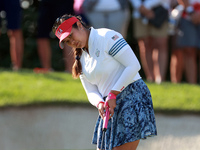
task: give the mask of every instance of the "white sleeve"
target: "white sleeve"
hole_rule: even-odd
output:
[[[143,4],[146,8],[150,9],[160,4],[162,4],[162,0],[145,0],[143,3]],[[130,1],[132,5],[135,9],[139,9],[139,8],[142,4],[142,0],[130,0]]]
[[[131,3],[134,9],[140,9],[138,8],[142,5],[142,1],[140,0],[130,0]]]
[[[120,91],[120,92],[128,85],[133,82],[134,77],[138,74],[138,72],[141,68],[140,64],[138,60],[133,51],[129,45],[121,35],[121,34],[115,32],[111,32],[110,37],[109,36],[106,38],[107,46],[106,52],[112,57],[124,66],[125,68],[118,80],[115,84],[111,90]],[[116,38],[113,38],[114,37]]]
[[[132,82],[133,82],[133,79],[141,68],[140,64],[138,60],[133,51],[129,45],[128,44],[120,55],[115,55],[113,58],[115,59],[124,66],[125,66],[125,68],[120,77],[112,89],[113,90],[117,91],[121,91]]]
[[[160,5],[158,4],[162,4],[162,0],[148,0],[144,1],[144,6],[148,9],[152,9],[154,7]]]
[[[80,78],[82,84],[87,96],[89,101],[93,106],[97,107],[97,105],[100,101],[104,102],[104,101],[100,93],[99,92],[99,91],[96,85],[92,84],[91,83],[87,81],[88,80],[84,78],[84,75],[81,75]]]

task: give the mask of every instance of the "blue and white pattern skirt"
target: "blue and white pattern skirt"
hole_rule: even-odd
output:
[[[147,86],[144,81],[140,79],[127,86],[121,93],[117,95],[117,99],[116,102],[117,106],[114,110],[114,115],[109,121],[107,129],[103,142],[103,149],[108,150],[113,150],[111,149],[117,146],[120,146],[126,143],[135,141],[141,139],[145,139],[148,137],[157,135],[157,133],[154,113],[151,95],[149,90]],[[97,148],[101,148],[102,136],[102,129],[103,121],[101,117],[99,116],[97,120],[92,141],[92,144],[97,144]]]

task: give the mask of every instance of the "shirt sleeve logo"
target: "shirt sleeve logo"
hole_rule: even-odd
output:
[[[119,90],[122,91],[125,87],[124,86]]]
[[[118,39],[120,37],[118,35],[114,35],[112,38],[114,41]]]
[[[60,37],[63,31],[62,29],[59,29],[57,33],[58,37]]]

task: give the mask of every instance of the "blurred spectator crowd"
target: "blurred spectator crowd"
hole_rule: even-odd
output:
[[[148,82],[154,82],[159,84],[169,79],[172,83],[179,83],[184,81],[193,84],[197,84],[200,79],[200,0],[37,0],[38,2],[37,33],[36,37],[37,51],[38,57],[40,61],[40,67],[35,66],[34,71],[39,72],[49,72],[54,71],[52,64],[52,49],[50,39],[53,38],[51,29],[57,17],[67,14],[80,15],[88,26],[92,26],[95,28],[107,28],[112,29],[121,33],[126,40],[129,35],[133,36],[127,41],[131,46],[136,40],[137,46],[132,47],[134,52],[137,53],[142,66],[143,76]],[[10,46],[10,56],[13,70],[17,71],[23,68],[23,55],[25,50],[24,45],[23,31],[22,29],[23,9],[28,9],[34,2],[34,0],[0,0],[0,22],[2,18],[6,18],[7,33]],[[62,53],[64,64],[64,71],[70,73],[74,61],[72,49],[66,45]],[[0,37],[1,35],[1,27],[0,29]]]

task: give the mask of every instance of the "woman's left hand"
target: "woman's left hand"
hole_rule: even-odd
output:
[[[116,99],[111,99],[107,101],[109,108],[110,115],[109,120],[114,114],[114,109],[116,106]],[[107,106],[105,106],[105,111],[107,108]]]
[[[116,99],[110,99],[107,101],[109,108],[110,115],[109,120],[114,114],[114,110],[116,106]],[[110,94],[111,93],[112,93],[117,96],[120,92],[118,91],[111,90]],[[107,107],[105,105],[105,111]]]

